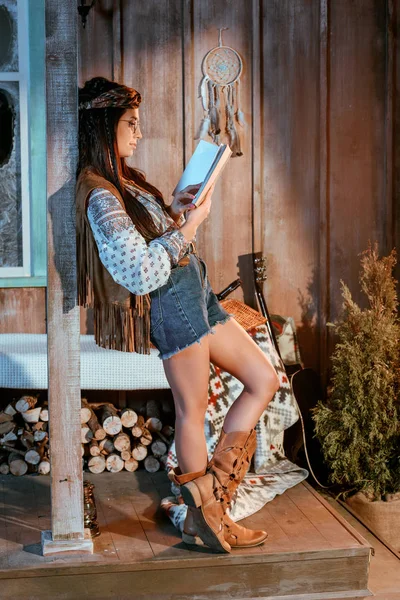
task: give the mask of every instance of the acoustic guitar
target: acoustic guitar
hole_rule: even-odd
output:
[[[284,432],[284,447],[286,456],[294,462],[301,464],[298,455],[303,446],[307,464],[314,479],[323,488],[327,487],[319,482],[311,466],[307,450],[306,435],[308,440],[308,445],[313,455],[313,461],[322,479],[325,475],[320,445],[314,436],[314,425],[310,415],[310,411],[322,396],[322,392],[318,375],[311,369],[305,368],[300,364],[284,365],[287,374],[290,381],[293,394],[298,407],[299,420]],[[261,253],[254,253],[252,257],[255,296],[261,313],[266,319],[266,324],[270,337],[279,356],[282,359],[274,328],[263,292],[262,285],[267,280],[266,269],[266,260]],[[219,301],[223,300],[243,283],[240,278],[232,282],[220,292],[216,294]]]
[[[306,436],[309,440],[308,445],[313,454],[313,459],[321,473],[320,477],[324,478],[321,452],[319,443],[314,437],[314,424],[311,417],[311,410],[322,397],[322,391],[318,375],[311,368],[305,368],[300,364],[284,366],[291,383],[292,391],[296,401],[300,420],[285,431],[284,442],[285,452],[288,458],[294,462],[299,462],[298,453],[303,447],[307,463],[311,473],[318,484],[324,487],[317,479],[310,464],[307,448]],[[260,311],[267,320],[269,332],[275,348],[282,361],[281,354],[263,291],[262,284],[267,280],[266,267],[266,260],[261,253],[254,253],[253,258],[255,291]]]

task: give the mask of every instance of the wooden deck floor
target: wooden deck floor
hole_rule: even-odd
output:
[[[155,600],[192,599],[270,598],[315,600],[363,597],[369,595],[367,588],[370,546],[336,511],[307,484],[301,484],[275,499],[255,515],[242,522],[253,528],[262,527],[269,531],[267,543],[257,548],[238,550],[229,555],[212,554],[206,547],[192,550],[182,543],[178,532],[171,523],[159,510],[159,499],[171,493],[165,473],[149,474],[145,472],[123,473],[105,473],[87,478],[95,484],[95,495],[102,534],[95,541],[94,556],[42,557],[40,546],[40,530],[50,529],[50,478],[30,476],[20,477],[0,476],[0,595],[2,599],[15,598],[44,599],[48,598],[101,599],[151,598]]]
[[[345,505],[339,503],[329,496],[324,496],[330,505],[340,514],[367,540],[374,549],[374,553],[371,560],[368,583],[368,587],[373,594],[373,600],[400,600],[400,552],[392,551],[383,543],[378,539],[357,519],[348,511]]]

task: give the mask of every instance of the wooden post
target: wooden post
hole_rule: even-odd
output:
[[[94,552],[89,530],[84,530],[83,513],[83,482],[81,453],[80,394],[80,357],[79,310],[76,299],[75,174],[78,150],[77,139],[77,17],[76,4],[66,0],[46,0],[46,66],[47,122],[48,271],[47,300],[49,421],[50,441],[52,531],[42,532],[42,550],[44,555],[77,552]]]

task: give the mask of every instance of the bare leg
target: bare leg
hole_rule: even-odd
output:
[[[205,336],[201,340],[163,362],[165,373],[173,394],[176,414],[175,431],[175,443],[179,467],[183,473],[198,472],[206,468],[207,460],[207,451],[204,430],[205,415],[207,407],[210,363],[209,348],[209,336]]]
[[[163,363],[165,372],[173,392],[176,410],[176,448],[179,466],[183,473],[197,473],[206,468],[207,456],[204,432],[204,419],[208,400],[209,366],[210,360],[239,379],[244,385],[243,391],[228,412],[224,424],[225,432],[248,431],[253,428],[278,387],[278,380],[275,370],[262,352],[249,336],[234,320],[216,326],[214,334],[202,338],[201,344],[194,344]],[[224,513],[225,509],[219,498],[210,503],[215,485],[219,480],[213,471],[204,476],[194,478],[182,488],[183,497],[189,508],[184,535],[194,536],[199,535],[205,544],[221,552],[229,552],[231,548],[225,535],[243,547],[256,545],[263,542],[268,535],[263,531],[255,532],[236,527]],[[225,453],[225,462],[219,465],[220,475],[231,481],[232,468],[238,447],[235,443],[229,454]],[[183,484],[182,476],[175,474],[175,482]],[[239,471],[247,464],[243,461],[239,466]],[[226,483],[225,492],[229,489]]]
[[[245,331],[233,318],[225,323],[216,326],[214,335],[208,336],[211,362],[231,374],[244,384],[243,391],[229,409],[224,422],[224,429],[226,433],[234,431],[248,431],[255,426],[269,402],[273,397],[279,386],[279,380],[275,370],[266,356]]]

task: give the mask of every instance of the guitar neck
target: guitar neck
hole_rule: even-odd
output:
[[[280,358],[281,358],[280,350],[277,341],[276,337],[272,323],[264,296],[262,291],[258,283],[256,283],[256,293],[262,315],[267,319],[267,324],[270,336],[273,342],[275,348]]]
[[[281,355],[272,323],[263,291],[262,288],[261,283],[265,279],[261,277],[257,271],[257,268],[254,264],[255,270],[255,287],[256,295],[262,315],[267,319],[267,325],[270,336],[276,350],[281,359]]]

